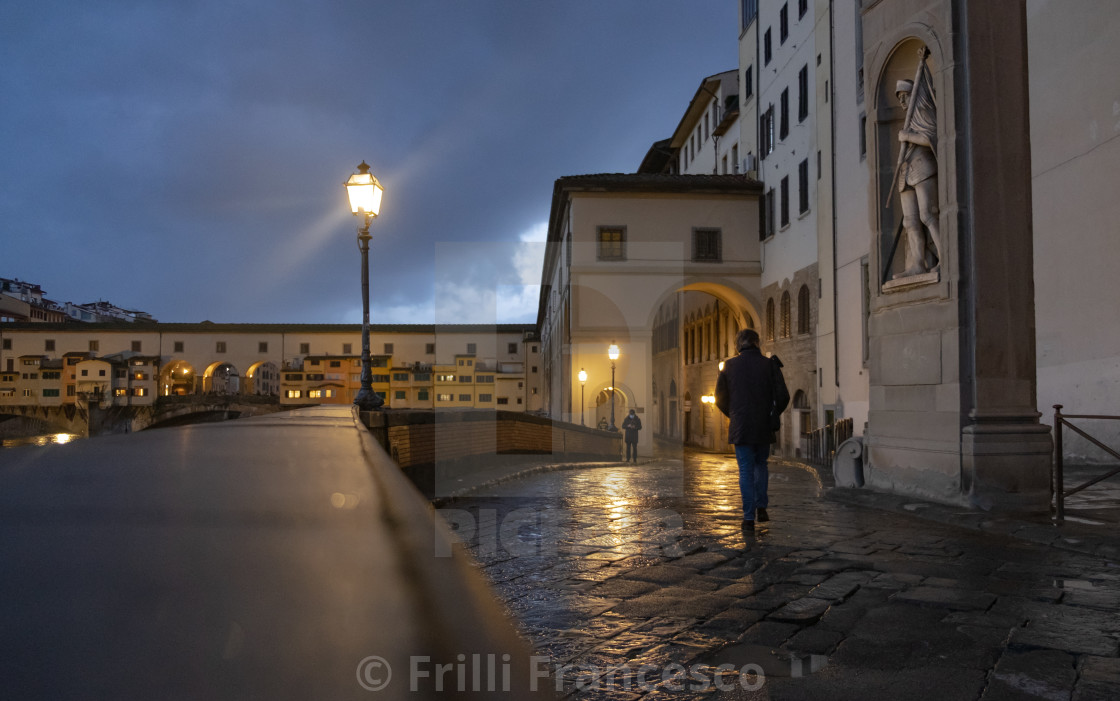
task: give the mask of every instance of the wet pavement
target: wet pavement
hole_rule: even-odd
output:
[[[813,469],[793,463],[771,461],[770,522],[743,533],[733,456],[697,453],[675,460],[537,473],[486,488],[487,496],[463,497],[442,505],[440,513],[471,549],[479,566],[540,656],[533,661],[567,697],[597,699],[894,699],[1110,699],[1120,697],[1120,563],[1113,559],[1063,549],[998,532],[985,532],[825,498],[826,486]]]

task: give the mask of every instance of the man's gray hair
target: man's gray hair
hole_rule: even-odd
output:
[[[737,336],[736,343],[736,349],[740,352],[750,347],[759,347],[760,341],[759,335],[755,330],[747,328],[740,331]]]

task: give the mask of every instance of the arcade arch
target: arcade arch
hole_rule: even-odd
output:
[[[193,394],[196,390],[196,374],[192,365],[184,360],[175,360],[164,365],[160,373],[160,380],[159,395],[164,396]]]
[[[235,366],[227,362],[214,362],[206,369],[203,376],[203,392],[225,395],[240,394],[241,379],[240,374]]]
[[[272,361],[258,361],[249,367],[245,375],[245,394],[269,396],[279,396],[280,390],[280,374],[278,366]]]

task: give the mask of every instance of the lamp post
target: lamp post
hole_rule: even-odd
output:
[[[618,346],[613,340],[608,349],[608,356],[611,362],[611,384],[610,407],[610,422],[609,431],[617,431],[615,423],[615,361],[619,358],[620,354]]]
[[[358,167],[359,173],[351,175],[345,184],[353,215],[363,216],[362,223],[358,228],[358,241],[362,259],[361,274],[363,310],[362,337],[362,356],[361,387],[353,402],[362,410],[367,411],[379,409],[385,401],[373,392],[370,352],[369,323],[369,269],[368,256],[370,236],[369,232],[371,220],[378,215],[383,194],[383,190],[376,178],[369,172],[369,166],[363,161]]]
[[[578,377],[581,384],[581,426],[585,425],[584,418],[585,411],[584,390],[585,383],[587,379],[587,374],[585,370],[581,369],[578,374]]]

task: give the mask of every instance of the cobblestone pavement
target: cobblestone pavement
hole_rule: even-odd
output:
[[[537,663],[570,698],[611,699],[896,699],[1120,699],[1120,565],[1106,559],[824,499],[816,472],[793,463],[771,462],[770,521],[748,534],[741,530],[736,470],[732,456],[687,453],[684,460],[538,474],[494,487],[486,497],[460,498],[440,511],[465,542],[542,659]]]

